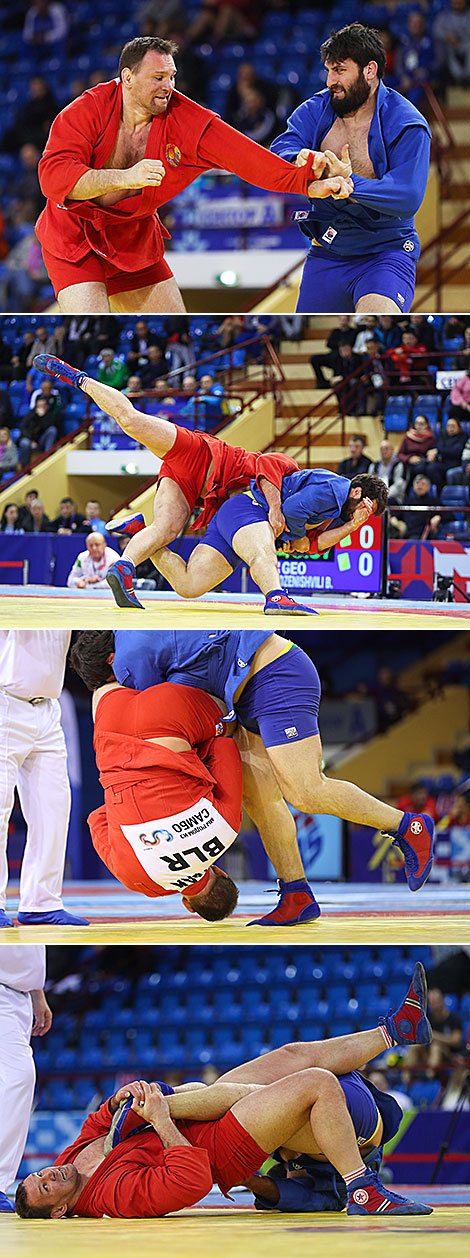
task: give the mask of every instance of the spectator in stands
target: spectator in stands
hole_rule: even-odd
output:
[[[135,332],[132,338],[130,348],[127,359],[127,367],[131,373],[148,363],[149,359],[149,349],[151,346],[159,348],[161,354],[159,339],[156,333],[149,331],[147,322],[143,319],[138,319],[135,325]]]
[[[203,35],[215,44],[219,44],[227,40],[246,39],[253,39],[257,35],[261,18],[261,5],[258,0],[202,0],[201,8],[190,25],[186,36],[188,43],[198,43]]]
[[[43,501],[37,496],[32,500],[30,508],[31,524],[24,523],[25,532],[40,533],[51,533],[53,530],[51,522],[49,518],[45,513]]]
[[[208,430],[220,423],[223,417],[223,405],[222,401],[225,395],[225,389],[220,383],[216,382],[213,376],[206,372],[201,378],[199,387],[196,396],[201,398],[199,414],[199,426]]]
[[[18,450],[11,437],[10,431],[7,426],[0,426],[0,478],[3,479],[13,476],[17,470],[19,457]]]
[[[0,523],[0,529],[3,533],[8,535],[17,534],[24,534],[24,529],[20,526],[19,519],[19,511],[16,503],[9,503],[5,506]]]
[[[425,513],[421,511],[403,513],[401,517],[400,533],[404,529],[404,534],[407,539],[424,540],[428,537],[436,537],[441,521],[441,516],[435,513],[436,501],[431,492],[431,481],[428,475],[420,472],[415,477],[411,486],[408,490],[405,499],[405,505],[425,507],[426,505],[435,509]]]
[[[138,9],[137,16],[140,34],[154,36],[164,39],[174,38],[177,34],[183,34],[186,23],[186,12],[181,0],[146,0]]]
[[[230,315],[225,317],[219,326],[216,331],[216,336],[220,338],[219,343],[221,348],[227,349],[246,338],[246,321],[244,316],[236,315]]]
[[[50,85],[41,75],[34,75],[29,81],[29,95],[24,103],[18,108],[11,125],[5,132],[2,139],[2,149],[8,153],[15,153],[19,151],[26,138],[41,152],[45,145],[51,125],[58,111],[57,101]]]
[[[52,378],[43,377],[39,387],[32,391],[30,403],[30,410],[34,409],[39,399],[46,399],[48,406],[48,413],[53,419],[59,429],[62,412],[62,397],[60,389],[54,387]]]
[[[86,505],[85,512],[85,521],[91,528],[93,533],[100,533],[107,539],[106,525],[105,521],[101,518],[101,503],[97,500],[89,500]]]
[[[403,465],[395,452],[393,444],[388,438],[384,438],[380,445],[380,459],[369,467],[370,473],[379,476],[387,484],[389,491],[389,502],[401,505],[404,499],[406,490],[406,482]]]
[[[357,354],[362,354],[366,352],[366,342],[371,336],[375,337],[382,342],[382,333],[381,331],[379,317],[375,315],[367,315],[365,316],[357,316],[356,326],[357,330],[356,337],[354,344],[354,352]]]
[[[453,370],[466,371],[470,364],[470,326],[466,326],[464,333],[464,340],[462,348],[458,352],[452,360],[451,369]]]
[[[431,352],[436,349],[436,341],[435,332],[433,324],[428,322],[426,315],[420,314],[409,316],[409,322],[407,330],[411,330],[415,332],[417,337],[418,343],[424,346],[427,350]]]
[[[356,377],[345,386],[339,387],[360,365],[360,357],[354,352],[349,340],[340,340],[338,350],[332,360],[333,375],[330,379],[330,386],[335,389],[341,415],[355,414],[357,410],[359,385]]]
[[[448,470],[460,465],[467,438],[458,419],[449,414],[445,428],[440,431],[437,438],[437,448],[429,450],[427,454],[428,467],[427,472],[432,482],[436,484],[439,492],[445,482]]]
[[[12,351],[9,345],[0,333],[0,380],[5,381],[10,381],[12,378],[12,368],[11,364],[12,356]]]
[[[123,391],[123,393],[127,396],[139,393],[142,391],[142,380],[140,375],[135,374],[129,377],[127,384]]]
[[[14,368],[14,379],[26,379],[29,358],[31,350],[35,340],[34,332],[28,330],[23,333],[21,345],[16,347],[15,351],[12,358],[12,364]]]
[[[153,387],[153,392],[159,400],[159,406],[158,413],[170,419],[175,418],[180,399],[172,395],[172,386],[167,379],[159,378],[155,380]]]
[[[435,57],[432,37],[427,30],[427,20],[423,13],[413,9],[407,16],[406,29],[400,37],[396,54],[395,67],[398,78],[397,89],[419,108],[423,98],[423,84],[432,83]]]
[[[447,341],[451,341],[460,340],[463,344],[464,334],[464,324],[458,315],[450,315],[445,321],[442,331],[443,348],[445,348]]]
[[[27,11],[23,31],[23,37],[26,44],[33,46],[36,51],[45,50],[48,55],[59,51],[63,48],[68,26],[67,15],[64,5],[53,0],[33,0],[33,4]]]
[[[84,515],[76,511],[75,504],[71,497],[65,496],[60,500],[59,507],[59,515],[52,521],[52,531],[59,534],[69,535],[75,533],[90,533],[90,526],[87,522]]]
[[[428,786],[424,780],[420,778],[411,783],[408,791],[397,800],[396,807],[404,810],[416,811],[430,815],[435,822],[437,819],[436,798],[429,792]],[[419,806],[416,810],[414,806],[416,802]]]
[[[62,345],[62,353],[67,362],[78,368],[82,368],[86,358],[93,350],[94,318],[87,316],[70,316],[65,323],[65,330]]]
[[[28,353],[26,363],[28,368],[32,367],[33,359],[36,355],[43,354],[53,355],[60,352],[60,344],[57,339],[55,328],[50,331],[45,325],[41,325],[36,330],[36,334]]]
[[[139,374],[143,388],[150,389],[154,387],[156,381],[167,375],[168,367],[159,344],[149,345],[148,354],[148,361],[143,363],[139,368]]]
[[[454,417],[460,421],[469,421],[470,417],[470,363],[466,369],[466,374],[457,380],[453,386],[450,393],[450,398],[451,406],[448,415]]]
[[[408,475],[415,475],[418,471],[427,473],[427,453],[432,449],[437,449],[437,439],[431,428],[428,419],[423,414],[415,417],[400,444],[398,451],[398,457],[405,466]]]
[[[29,531],[32,529],[33,519],[31,512],[31,508],[33,501],[39,497],[37,489],[30,489],[25,495],[23,505],[20,506],[19,511],[19,521],[21,526],[25,531]]]
[[[19,156],[22,168],[15,181],[15,194],[19,201],[28,201],[34,208],[34,214],[38,216],[42,211],[46,203],[39,184],[38,171],[38,166],[41,150],[30,142],[26,142],[21,147]]]
[[[111,347],[116,350],[120,337],[121,329],[119,320],[113,315],[103,315],[101,316],[95,316],[93,320],[93,338],[94,352],[98,354],[104,348]]]
[[[223,115],[228,124],[236,127],[236,118],[243,104],[245,97],[244,95],[246,88],[260,91],[270,109],[275,110],[276,100],[276,90],[273,84],[258,74],[253,64],[248,61],[241,61],[238,67],[236,77],[228,92]]]
[[[107,588],[106,575],[109,568],[116,560],[116,551],[107,545],[104,537],[101,532],[91,532],[86,540],[86,549],[77,556],[67,579],[68,588],[87,589]]]
[[[122,390],[127,382],[129,373],[125,363],[116,357],[112,348],[107,347],[101,350],[101,362],[98,367],[97,377],[99,382],[110,385],[112,387]]]
[[[468,85],[470,78],[470,14],[466,0],[450,0],[450,7],[438,13],[434,23],[433,30],[437,60],[437,68],[441,84],[445,87],[449,82]]]
[[[402,333],[403,329],[400,321],[397,320],[395,316],[389,315],[384,315],[379,317],[379,325],[383,340],[384,349],[387,350],[395,347],[401,344]]]
[[[274,109],[269,105],[262,91],[256,87],[247,85],[240,88],[240,105],[235,114],[234,127],[250,139],[267,148],[278,133],[278,123]]]
[[[20,422],[19,454],[20,464],[22,468],[28,465],[35,454],[47,452],[56,443],[58,432],[57,425],[52,419],[46,397],[38,397],[34,408],[30,409]]]
[[[330,382],[325,377],[323,371],[324,366],[333,369],[334,358],[338,353],[340,343],[349,345],[353,347],[357,334],[355,329],[351,327],[351,317],[347,315],[340,315],[339,325],[331,330],[326,341],[327,351],[313,354],[309,359],[315,374],[318,388],[330,388]]]
[[[182,367],[186,368],[196,359],[191,334],[189,316],[169,316],[165,322],[167,334],[167,352],[169,356],[170,368],[172,373]]]
[[[402,333],[401,344],[386,351],[386,358],[392,382],[397,382],[401,385],[406,385],[417,388],[428,388],[432,382],[427,370],[426,346],[420,342],[416,330],[410,327]]]
[[[383,348],[377,336],[368,336],[365,343],[365,352],[363,356],[363,369],[359,379],[358,406],[358,412],[372,416],[383,414],[385,398],[384,391],[384,368],[382,362],[382,356]]]
[[[445,1001],[442,991],[436,987],[430,987],[428,993],[428,1009],[427,1014],[433,1030],[433,1036],[432,1043],[427,1047],[412,1045],[407,1049],[406,1062],[407,1067],[424,1067],[427,1078],[432,1078],[438,1075],[443,1066],[451,1065],[455,1059],[464,1049],[463,1025],[460,1017],[456,1014],[452,1013]],[[407,1070],[405,1078],[410,1078]]]
[[[366,439],[360,434],[353,434],[349,440],[349,458],[340,461],[337,470],[338,474],[346,477],[351,480],[357,475],[368,472],[370,467],[371,460],[365,455],[364,451],[366,443]]]
[[[410,711],[413,706],[409,696],[400,686],[391,668],[384,664],[378,671],[376,682],[371,688],[371,692],[374,696],[377,708],[378,733],[384,732],[391,725],[399,721]]]
[[[10,395],[7,389],[0,389],[0,425],[4,427],[11,428],[14,424],[14,413]]]

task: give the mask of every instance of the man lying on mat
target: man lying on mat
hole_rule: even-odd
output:
[[[423,967],[418,963],[400,1009],[380,1019],[376,1029],[317,1043],[294,1043],[266,1054],[228,1073],[212,1086],[187,1085],[172,1092],[168,1086],[137,1081],[120,1089],[86,1120],[77,1139],[49,1166],[27,1176],[16,1189],[16,1209],[22,1218],[102,1217],[153,1218],[196,1204],[217,1183],[224,1194],[256,1173],[273,1149],[281,1148],[290,1158],[303,1153],[314,1159],[326,1158],[345,1183],[349,1215],[430,1214],[430,1208],[391,1193],[361,1156],[397,1132],[402,1115],[399,1105],[362,1080],[356,1073],[361,1065],[394,1044],[429,1043],[433,1034],[426,1016],[426,982]],[[126,1094],[133,1098],[126,1114]],[[112,1120],[123,1102],[115,1127]]]

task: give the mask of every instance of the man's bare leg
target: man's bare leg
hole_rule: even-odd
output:
[[[105,282],[97,281],[73,284],[59,291],[57,299],[60,311],[64,314],[105,314],[110,313],[110,305]]]
[[[139,315],[157,313],[186,313],[186,309],[179,289],[175,279],[171,277],[157,284],[113,294],[110,298],[110,308],[115,313],[134,313]]]
[[[220,552],[201,542],[195,547],[186,563],[181,556],[170,550],[154,548],[150,556],[157,570],[168,580],[175,592],[184,598],[195,598],[219,585],[233,571],[232,567]]]
[[[396,313],[404,314],[399,305],[389,298],[378,294],[372,294],[363,295],[358,301],[355,308],[356,313],[375,313],[379,314]]]
[[[365,1063],[385,1050],[386,1044],[381,1028],[376,1028],[330,1039],[310,1042],[298,1042],[287,1044],[239,1066],[221,1075],[218,1082],[245,1082],[264,1084],[269,1084],[303,1070],[314,1068],[325,1069],[338,1076],[363,1067]]]
[[[80,387],[103,411],[115,419],[124,431],[147,448],[158,457],[163,459],[173,446],[177,435],[177,428],[175,424],[159,416],[151,416],[137,410],[130,401],[121,391],[87,376]]]
[[[266,748],[281,791],[285,799],[301,811],[331,815],[393,833],[397,831],[403,816],[403,812],[377,799],[350,782],[326,778],[322,770],[322,749],[320,735],[313,735],[298,742]]]
[[[345,1097],[337,1078],[327,1070],[313,1068],[304,1070],[268,1085],[260,1091],[244,1097],[230,1109],[238,1121],[267,1154],[280,1145],[298,1152],[315,1155],[321,1151],[342,1176],[350,1175],[362,1165],[353,1124],[347,1109]]]
[[[250,575],[265,596],[271,591],[275,589],[281,590],[274,535],[268,522],[263,521],[243,526],[235,533],[232,540],[233,549],[250,568]]]
[[[122,558],[130,560],[137,566],[141,562],[152,556],[154,551],[174,540],[184,527],[190,517],[190,507],[185,496],[179,486],[170,478],[164,477],[158,486],[155,494],[152,523],[134,535],[126,547]]]
[[[281,793],[261,738],[238,725],[235,737],[243,763],[243,803],[248,814],[258,829],[264,848],[278,875],[285,883],[306,878],[300,854],[295,823],[292,815]]]

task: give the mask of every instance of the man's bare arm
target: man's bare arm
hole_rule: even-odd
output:
[[[123,170],[115,169],[94,170],[90,169],[84,174],[80,178],[68,194],[68,199],[77,201],[93,199],[107,193],[111,193],[131,189],[141,189],[148,186],[159,186],[165,174],[165,168],[160,161],[152,159],[143,159],[132,167]]]
[[[259,487],[267,501],[269,509],[269,523],[276,538],[286,529],[286,524],[281,505],[281,495],[279,489],[262,475],[259,478]]]

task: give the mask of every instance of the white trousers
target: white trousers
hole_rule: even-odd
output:
[[[19,992],[0,984],[0,1084],[1,1092],[0,1151],[0,1191],[5,1193],[15,1180],[27,1139],[36,1075],[30,1040],[32,1025],[32,1002],[29,994]]]
[[[35,705],[0,692],[0,861],[0,907],[5,908],[8,873],[7,856],[8,825],[14,801],[14,791],[16,786],[27,827],[27,835],[20,879],[20,910],[26,912],[52,911],[60,907],[70,807],[70,787],[67,772],[67,760],[65,742],[60,720],[60,707],[58,699],[50,699]]]

